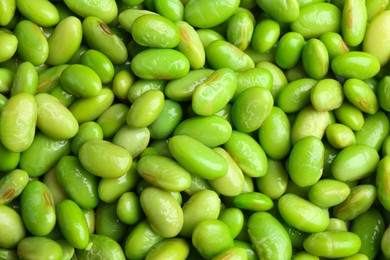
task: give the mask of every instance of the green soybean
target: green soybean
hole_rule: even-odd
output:
[[[168,238],[170,239],[165,239],[156,244],[147,254],[145,259],[149,260],[165,258],[169,258],[186,259],[190,251],[190,247],[188,243],[185,239],[181,238]]]
[[[96,72],[100,79],[102,83],[102,84],[106,84],[110,83],[113,79],[115,74],[114,67],[112,63],[107,56],[97,50],[89,49],[82,54],[80,61],[80,63],[89,67]]]
[[[192,108],[196,114],[205,116],[209,116],[214,114],[224,108],[227,104],[233,97],[236,90],[237,83],[237,79],[236,75],[233,70],[227,68],[223,68],[217,70],[211,75],[201,84],[197,86],[193,93],[192,98]]]
[[[18,44],[18,40],[16,36],[11,32],[9,32],[5,30],[0,30],[0,38],[2,43],[1,45],[4,50],[0,57],[0,62],[4,62],[12,58],[12,56],[16,53]]]
[[[228,166],[228,170],[225,176],[212,180],[208,180],[209,183],[214,190],[222,195],[229,196],[236,196],[243,192],[244,184],[244,176],[241,170],[237,164],[227,151],[220,147],[217,147],[213,150],[224,157],[227,162]]]
[[[379,162],[376,171],[376,181],[375,181],[377,188],[378,199],[382,206],[387,210],[390,208],[390,188],[387,184],[390,180],[390,173],[389,169],[390,165],[389,159],[390,159],[388,155],[385,155]]]
[[[51,192],[47,186],[43,182],[37,181],[33,181],[28,184],[23,191],[20,198],[21,212],[21,216],[25,225],[27,230],[32,234],[38,236],[44,236],[50,233],[53,229],[56,223],[55,205],[53,199]]]
[[[355,144],[347,147],[340,151],[334,160],[331,167],[331,171],[334,178],[341,181],[355,181],[363,178],[368,176],[374,172],[379,161],[379,155],[377,151],[373,148],[364,144]]]
[[[65,0],[64,2],[69,9],[84,18],[90,16],[96,16],[106,23],[110,23],[115,20],[118,14],[118,8],[116,2],[113,0],[104,0],[98,5],[97,5],[90,1],[84,0],[86,1]]]
[[[1,111],[0,126],[0,139],[2,143],[9,151],[16,152],[21,152],[27,150],[30,146],[34,139],[37,115],[37,106],[33,95],[26,93],[19,93],[9,98],[5,104]]]
[[[337,218],[341,219],[345,221],[356,219],[360,215],[366,212],[373,204],[376,198],[377,194],[376,187],[370,184],[361,184],[351,188],[351,191],[347,199],[333,208],[333,215]]]
[[[190,63],[186,56],[182,53],[174,49],[165,49],[149,48],[151,49],[144,50],[137,54],[133,59],[131,64],[131,68],[135,75],[141,78],[146,79],[173,79],[182,77],[187,74],[190,68]]]
[[[156,11],[156,12],[162,15],[163,16],[168,18],[173,21],[178,21],[183,20],[184,12],[184,3],[181,2],[183,1],[177,0],[158,0],[154,3]]]
[[[117,202],[111,203],[100,202],[97,207],[95,211],[96,216],[95,221],[96,228],[94,233],[104,235],[118,242],[122,241],[126,234],[126,224],[120,221],[116,214]]]
[[[300,13],[300,9],[299,2],[296,0],[279,0],[273,3],[271,3],[265,0],[256,0],[256,2],[261,9],[263,10],[273,18],[279,22],[292,22],[298,18]]]
[[[99,257],[108,259],[112,259],[125,260],[125,255],[119,243],[118,243],[113,239],[104,235],[98,234],[91,234],[90,237],[91,247],[81,250],[76,250],[76,254],[79,260],[84,260]]]
[[[237,9],[239,5],[240,1],[236,0],[231,0],[219,2],[212,2],[204,0],[196,0],[194,1],[190,1],[185,5],[184,10],[184,19],[190,24],[195,27],[200,28],[210,28],[220,24],[227,20]]]
[[[15,13],[16,8],[16,4],[15,1],[11,0],[12,1],[5,1],[1,3],[0,7],[0,11],[2,14],[2,16],[0,20],[0,24],[1,26],[5,26],[9,24],[13,18]]]
[[[162,236],[167,238],[177,236],[181,230],[183,226],[183,211],[179,204],[172,195],[168,192],[164,190],[158,188],[152,187],[148,187],[143,190],[140,196],[140,200],[141,206],[153,230]]]
[[[228,226],[223,222],[217,219],[210,220],[204,220],[198,223],[193,230],[192,239],[193,246],[198,250],[202,257],[207,258],[211,258],[222,252],[224,250],[229,248],[233,246],[233,239]],[[207,237],[209,239],[204,239]]]
[[[0,244],[1,248],[5,248],[6,249],[11,248],[15,248],[26,235],[26,229],[24,225],[21,217],[18,212],[11,208],[6,205],[0,204],[0,226],[3,234],[0,239]]]
[[[332,124],[330,124],[327,128],[325,134],[327,139],[332,146],[338,149],[341,149],[356,143],[356,136],[354,132],[347,126],[342,124],[336,123]]]
[[[225,149],[229,152],[236,161],[238,165],[241,169],[243,173],[251,177],[261,177],[265,175],[268,167],[267,162],[266,155],[264,151],[261,146],[257,143],[255,139],[248,134],[233,130],[230,138],[224,145]]]
[[[341,31],[344,39],[348,46],[352,46],[353,47],[359,45],[363,41],[366,30],[367,22],[367,14],[366,1],[362,0],[358,1],[354,1],[346,0],[343,9],[342,13],[341,26]]]
[[[145,14],[134,20],[131,29],[132,37],[139,45],[155,48],[174,48],[179,44],[180,40],[180,35],[179,30],[175,23],[163,16],[151,14]]]
[[[137,128],[130,127],[126,125],[119,129],[118,131],[114,136],[112,140],[113,143],[125,147],[129,152],[133,158],[138,157],[147,147],[150,141],[150,131],[147,127]]]
[[[383,218],[380,212],[374,208],[370,209],[353,220],[351,227],[351,231],[359,236],[361,240],[361,247],[359,253],[366,255],[370,259],[374,259],[378,254],[380,250],[380,242],[384,233],[385,229],[385,223]]]
[[[182,191],[190,187],[191,181],[191,174],[176,162],[168,157],[153,155],[142,157],[138,162],[137,165],[137,170],[141,177],[156,186],[169,191]]]
[[[264,194],[259,192],[248,192],[237,195],[233,199],[233,204],[237,207],[244,210],[259,211],[267,211],[271,209],[274,205],[273,200],[272,202],[271,198]]]
[[[276,47],[275,54],[275,61],[280,67],[285,69],[289,69],[293,67],[297,64],[301,57],[302,50],[305,42],[304,37],[300,34],[296,32],[288,32],[281,37]],[[290,53],[290,55],[285,55],[285,53]]]
[[[349,78],[343,85],[343,91],[346,98],[349,102],[358,108],[363,112],[370,114],[375,114],[379,108],[378,99],[373,91],[368,84],[361,80],[356,78]]]
[[[351,232],[345,231],[322,231],[324,232],[315,233],[308,236],[305,240],[303,245],[306,251],[314,255],[321,257],[334,258],[347,257],[356,254],[359,250],[361,245],[361,241],[358,235]]]
[[[199,176],[206,179],[215,179],[226,175],[227,171],[227,163],[224,158],[215,152],[210,148],[206,146],[199,141],[193,138],[186,135],[176,135],[169,139],[168,146],[169,146],[169,150],[174,158],[186,169],[191,173]]]
[[[123,64],[127,60],[128,56],[127,48],[121,38],[113,32],[107,24],[102,19],[95,16],[87,16],[82,23],[83,35],[86,41],[90,47],[99,51],[106,55],[115,65]],[[73,1],[75,6],[77,2]],[[104,0],[108,1],[112,2],[112,0]]]
[[[306,136],[298,141],[292,148],[289,158],[288,164],[289,174],[291,178],[298,186],[305,187],[311,186],[318,182],[321,177],[323,172],[324,162],[324,148],[323,144],[319,138],[312,136]]]
[[[98,95],[102,88],[102,83],[98,75],[95,71],[88,67],[84,65],[80,64],[72,64],[67,67],[62,73],[60,77],[60,82],[62,87],[68,92],[77,96],[86,97],[92,97]]]
[[[337,75],[344,78],[355,78],[363,80],[370,78],[374,76],[379,72],[380,68],[380,64],[377,58],[368,52],[356,51],[351,51],[344,53],[337,56],[333,59],[330,65],[333,72]]]
[[[331,179],[321,179],[316,183],[312,186],[310,188],[308,192],[308,197],[310,201],[321,207],[328,208],[339,204],[345,200],[349,196],[350,192],[350,188],[346,183],[339,181]]]
[[[379,151],[384,140],[389,133],[390,129],[390,125],[389,120],[387,116],[383,111],[379,110],[377,113],[370,115],[366,115],[363,127],[359,130],[355,132],[356,140],[356,144],[365,144],[370,146],[374,148]]]
[[[57,25],[48,39],[49,52],[48,57],[46,61],[48,64],[55,65],[63,64],[68,62],[80,47],[82,39],[82,25],[81,20],[74,16],[69,16],[61,21]],[[61,49],[58,48],[61,46]]]
[[[227,25],[226,32],[228,41],[232,43],[240,49],[244,50],[250,45],[253,34],[254,28],[255,26],[253,16],[250,12],[240,11],[232,16],[229,20]]]
[[[71,246],[78,249],[82,249],[86,248],[89,242],[89,232],[86,220],[81,209],[74,201],[70,200],[64,200],[56,205],[56,212],[58,224],[61,231],[64,236]]]
[[[99,181],[98,190],[99,198],[103,201],[107,203],[112,203],[119,199],[122,194],[136,187],[136,185],[140,178],[137,171],[137,163],[133,162],[129,170],[123,175],[117,178],[103,178]]]
[[[29,260],[40,258],[53,259],[61,259],[63,254],[61,246],[55,241],[49,238],[37,236],[33,236],[31,237],[27,237],[22,240],[17,247],[17,254],[20,259],[24,259]]]
[[[328,226],[329,222],[329,214],[328,210],[320,207],[311,202],[296,195],[291,193],[287,193],[280,198],[278,204],[279,213],[287,224],[301,231],[310,233],[321,232],[325,230]]]
[[[329,56],[325,45],[318,39],[312,38],[306,42],[302,49],[302,61],[303,67],[305,71],[311,78],[318,79],[325,77],[328,72],[329,66]]]
[[[143,213],[139,200],[139,196],[137,195],[133,192],[124,192],[120,197],[118,200],[117,204],[116,213],[120,221],[126,224],[135,224],[142,220],[143,215],[144,217]]]
[[[83,168],[78,158],[74,156],[65,156],[60,159],[56,168],[56,175],[58,180],[60,184],[63,188],[68,196],[81,207],[85,209],[91,209],[96,207],[99,201],[98,190],[98,178],[94,175],[93,175]]]
[[[234,127],[239,131],[247,133],[255,131],[259,129],[271,113],[274,104],[274,100],[272,95],[270,91],[266,89],[258,87],[252,87],[246,89],[239,94],[236,98],[232,106],[231,114]]]
[[[319,2],[311,5],[306,6],[301,9],[299,13],[299,17],[291,23],[291,30],[299,33],[305,38],[314,38],[318,37],[324,33],[329,32],[338,32],[340,27],[341,21],[341,10],[334,5],[330,3],[325,3]]]
[[[349,102],[348,101],[344,101],[342,105],[334,111],[334,113],[338,121],[343,124],[347,126],[353,130],[356,131],[360,130],[363,127],[364,123],[364,117],[363,112]]]
[[[29,180],[29,177],[27,172],[23,170],[18,169],[14,169],[16,170],[11,171],[5,175],[0,179],[0,204],[7,204],[14,199],[19,196],[27,185]]]
[[[235,71],[244,71],[248,69],[254,68],[255,66],[254,62],[250,56],[240,49],[231,43],[227,41],[223,40],[216,40],[212,42],[205,48],[207,61],[213,69],[229,68]]]
[[[19,165],[20,169],[27,171],[30,177],[37,177],[41,176],[45,173],[59,161],[63,156],[67,155],[70,151],[70,140],[60,140],[54,139],[38,131],[31,145],[28,149],[21,153]]]
[[[254,29],[252,38],[251,43],[252,48],[256,51],[263,53],[270,50],[276,43],[278,41],[280,34],[280,24],[276,21],[272,19],[265,19],[257,23]]]
[[[328,111],[336,109],[341,106],[344,100],[344,97],[342,85],[337,81],[333,79],[323,79],[319,81],[313,88],[310,94],[310,99],[313,106],[316,110],[321,111]]]
[[[259,258],[272,259],[290,259],[292,255],[292,246],[291,241],[288,234],[286,230],[280,222],[268,212],[256,212],[251,215],[248,220],[247,227],[248,225],[248,232],[250,240],[253,246],[256,251]]]

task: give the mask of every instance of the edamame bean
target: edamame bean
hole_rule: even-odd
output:
[[[91,247],[87,249],[80,250],[76,250],[77,257],[81,260],[85,260],[93,258],[100,257],[108,259],[112,259],[125,260],[125,255],[119,243],[112,239],[104,235],[98,234],[91,234],[90,237]]]
[[[51,65],[57,65],[67,63],[72,57],[80,47],[82,40],[82,25],[80,19],[74,16],[69,16],[60,21],[53,31],[48,39],[49,53],[46,62]]]
[[[53,229],[56,223],[56,218],[54,201],[51,192],[47,186],[42,182],[37,180],[29,183],[27,185],[23,191],[20,198],[20,205],[21,215],[24,224],[29,232],[34,235],[39,236],[44,236],[49,234]]]
[[[103,85],[104,84],[108,84],[113,80],[115,72],[114,67],[112,63],[108,58],[108,57],[101,52],[97,51],[98,50],[89,49],[82,54],[80,61],[80,63],[89,67],[96,72],[100,79]]]
[[[3,52],[0,56],[0,62],[4,62],[12,58],[12,56],[16,53],[18,44],[18,40],[17,38],[12,32],[4,30],[0,30],[0,33],[1,47],[4,51]]]
[[[192,98],[192,108],[196,114],[204,116],[209,116],[214,114],[223,109],[232,98],[236,90],[237,82],[237,78],[235,73],[232,69],[226,68],[221,68],[223,69],[218,69],[212,74],[201,84],[196,87],[193,93]]]
[[[54,259],[61,259],[63,254],[61,246],[55,241],[49,238],[37,236],[25,237],[18,245],[17,248],[17,254],[20,259],[31,260],[39,258]]]
[[[367,26],[363,41],[362,48],[363,51],[372,55],[377,58],[380,65],[382,66],[386,64],[389,60],[390,48],[385,44],[390,37],[390,31],[382,28],[387,28],[387,26],[390,22],[390,10],[385,10],[373,18]]]
[[[223,251],[233,246],[233,239],[229,229],[227,225],[223,222],[217,219],[210,220],[204,220],[198,223],[195,227],[193,231],[192,238],[192,242],[194,246],[203,258],[210,258],[214,257]]]
[[[243,212],[240,209],[233,207],[229,208],[222,209],[218,217],[218,219],[222,221],[226,224],[227,224],[231,231],[233,239],[234,238],[236,238],[242,230],[244,226],[244,221],[245,221]]]
[[[127,97],[130,102],[130,103],[134,103],[135,100],[143,94],[149,90],[159,90],[162,92],[166,91],[165,90],[165,86],[167,85],[167,80],[161,79],[138,79],[131,85],[130,85],[128,90]]]
[[[361,241],[358,235],[351,232],[345,231],[324,231],[322,232],[314,233],[308,236],[305,240],[303,245],[306,251],[312,254],[320,257],[335,258],[345,257],[350,256],[356,254],[359,250],[361,246]]]
[[[263,53],[270,50],[276,43],[278,41],[280,34],[280,24],[276,21],[272,19],[265,19],[259,22],[258,22],[254,29],[252,38],[251,43],[252,48],[256,51]]]
[[[179,234],[183,226],[183,211],[179,204],[172,195],[168,192],[159,188],[152,187],[148,187],[143,190],[140,196],[140,200],[141,206],[150,224],[152,229],[157,233],[166,238],[173,237]]]
[[[250,45],[253,34],[255,24],[254,23],[254,19],[253,15],[249,12],[243,11],[238,11],[229,19],[226,30],[227,32],[227,38],[229,42],[241,49],[244,50]]]
[[[378,103],[378,99],[374,92],[367,83],[359,79],[355,78],[347,79],[343,85],[343,91],[346,98],[352,104],[358,108],[363,112],[370,114],[374,114],[378,111],[379,107]]]
[[[256,251],[259,258],[272,259],[290,259],[292,254],[292,248],[291,241],[288,234],[286,230],[279,221],[268,212],[256,212],[249,217],[247,225],[249,237],[252,244]]]
[[[81,163],[86,170],[95,175],[101,177],[110,178],[114,178],[119,177],[123,175],[130,169],[133,159],[129,152],[123,147],[114,144],[104,140],[95,139],[97,140],[90,140],[83,144],[79,151],[79,158]]]
[[[134,20],[134,23],[132,24],[131,31],[133,39],[139,44],[143,46],[154,48],[174,48],[179,44],[180,40],[180,33],[178,28],[174,22],[163,16],[151,14],[144,14]]]
[[[135,82],[135,75],[131,72],[127,70],[123,69],[116,73],[113,79],[112,86],[113,84],[112,88],[114,93],[117,98],[123,101],[127,100],[129,89],[131,85]]]
[[[318,81],[314,79],[310,78],[301,78],[303,79],[298,79],[290,82],[282,88],[277,98],[276,99],[276,103],[278,107],[282,109],[286,113],[294,113],[299,111],[305,106],[310,104],[310,100],[311,92],[312,88],[316,85]]]
[[[266,195],[259,192],[248,192],[237,195],[233,199],[233,204],[237,207],[244,210],[259,211],[267,211],[271,209],[274,205],[273,200],[272,202],[271,198]]]
[[[120,103],[118,103],[111,106],[99,116],[99,117],[96,121],[100,126],[103,132],[103,137],[105,138],[109,138],[113,136],[122,126],[126,124],[126,119],[129,108],[126,104]]]
[[[114,95],[113,91],[109,88],[103,88],[96,96],[88,97],[83,97],[79,98],[74,102],[70,105],[69,109],[80,124],[90,121],[94,121],[105,111],[110,107],[114,100]]]
[[[178,44],[177,49],[181,52],[185,54],[189,61],[191,69],[198,69],[202,68],[205,64],[206,58],[205,50],[202,44],[201,40],[194,27],[193,27],[188,23],[184,21],[178,21],[175,23],[179,31],[180,37],[180,41]]]
[[[285,157],[289,153],[291,149],[290,136],[291,129],[291,125],[286,114],[279,107],[273,106],[270,113],[267,117],[263,122],[258,131],[259,142],[267,155],[274,159],[281,159]]]
[[[226,160],[222,156],[218,154],[210,148],[206,146],[199,141],[189,136],[185,135],[177,135],[170,138],[168,142],[169,150],[173,157],[186,169],[192,174],[196,175],[203,178],[212,180],[223,176],[227,174],[228,166]]]
[[[331,179],[321,179],[316,183],[309,188],[308,195],[309,200],[319,206],[327,208],[337,205],[344,201],[349,196],[350,192],[350,188],[346,183],[339,181]]]
[[[228,166],[228,170],[225,176],[212,180],[208,180],[209,183],[214,190],[219,193],[226,196],[236,196],[243,192],[244,184],[244,176],[241,170],[233,158],[229,154],[227,151],[220,147],[217,147],[213,150],[224,157],[227,162]]]
[[[86,248],[89,242],[89,232],[86,220],[83,213],[81,209],[74,201],[68,199],[62,201],[56,205],[56,209],[57,223],[62,233],[71,246],[77,249],[82,249]]]
[[[379,162],[376,171],[376,179],[375,183],[377,188],[378,199],[382,206],[387,210],[390,208],[390,187],[386,184],[389,183],[390,177],[389,166],[390,168],[390,159],[388,155],[385,155]]]
[[[294,144],[290,153],[288,163],[289,177],[299,186],[304,187],[308,187],[313,185],[318,182],[321,177],[323,172],[324,162],[324,148],[323,144],[319,138],[312,136],[306,136]]]
[[[382,238],[383,234],[385,230],[385,225],[384,220],[379,211],[374,208],[370,209],[353,220],[351,227],[351,231],[359,236],[361,240],[361,247],[359,253],[366,255],[370,259],[374,259],[378,254],[380,250],[380,242]]]
[[[11,208],[6,205],[0,204],[0,226],[2,231],[2,235],[0,238],[0,244],[1,248],[5,248],[6,249],[11,248],[15,248],[26,235],[26,230],[21,217],[15,210]]]
[[[347,126],[342,124],[336,123],[332,124],[330,124],[327,128],[325,134],[327,139],[332,146],[338,149],[341,149],[354,144],[356,143],[356,137],[354,132]]]
[[[7,204],[14,199],[19,196],[27,185],[29,180],[29,177],[27,172],[23,170],[17,169],[16,169],[12,171],[3,176],[0,180],[0,204]]]
[[[181,238],[168,238],[170,239],[165,239],[156,244],[148,253],[146,256],[145,260],[150,260],[164,258],[182,259],[186,259],[190,251],[190,247],[188,243],[185,239]]]
[[[159,187],[165,190],[172,191],[181,191],[185,190],[190,187],[191,181],[191,177],[190,173],[181,166],[175,161],[167,157],[156,155],[152,155],[143,157],[138,161],[137,166],[137,170],[140,176],[149,182],[154,186]]]
[[[50,137],[38,131],[31,145],[28,149],[21,153],[19,165],[20,169],[27,171],[30,177],[37,177],[41,176],[45,173],[59,161],[63,156],[67,155],[70,151],[70,140],[57,140]]]
[[[345,221],[352,220],[364,213],[372,206],[376,198],[377,194],[376,187],[370,184],[361,184],[351,188],[351,192],[347,199],[333,208],[333,215],[337,218],[341,219]]]
[[[329,66],[329,56],[326,47],[320,40],[315,38],[312,38],[307,41],[303,47],[301,56],[303,67],[305,71],[311,78],[318,79],[325,77],[328,72]]]
[[[373,148],[364,144],[355,144],[347,147],[340,151],[334,160],[331,167],[331,171],[334,178],[340,181],[356,181],[368,176],[374,172],[376,168],[380,158],[378,152]]]
[[[99,51],[100,51],[108,57],[114,65],[124,64],[128,57],[127,49],[121,38],[112,31],[104,20],[100,18],[96,17],[96,13],[95,16],[88,16],[84,19],[82,23],[83,35],[86,41],[90,47]],[[113,0],[104,0],[111,3],[105,7],[116,6]],[[68,2],[73,1],[72,5],[77,6],[78,1],[69,0]],[[81,6],[84,4],[82,2]]]
[[[243,91],[248,88],[253,87],[261,87],[270,90],[272,89],[273,81],[273,77],[271,73],[266,69],[262,68],[258,68],[254,67],[256,68],[245,70],[247,71],[242,71],[236,72],[237,78],[237,85],[233,100]]]
[[[131,231],[126,239],[124,244],[124,248],[125,254],[127,258],[136,259],[144,259],[149,251],[151,250],[153,246],[164,239],[164,238],[153,230],[147,220],[141,220]]]
[[[210,28],[217,25],[221,24],[225,21],[236,11],[239,6],[240,1],[236,0],[230,0],[219,2],[212,2],[204,0],[196,0],[194,1],[190,1],[185,5],[184,10],[184,20],[193,26],[199,28]]]
[[[318,111],[311,105],[307,105],[299,111],[292,125],[291,130],[291,141],[293,145],[303,138],[307,136],[314,136],[320,139],[324,136],[326,129],[329,124],[329,115],[328,111]]]
[[[356,51],[351,51],[335,56],[330,65],[333,72],[337,75],[344,78],[354,78],[363,80],[370,78],[374,76],[379,72],[380,68],[380,64],[377,58],[368,52]]]
[[[311,103],[316,110],[321,111],[328,111],[336,109],[341,106],[344,100],[344,97],[342,85],[336,80],[327,78],[328,79],[323,79],[317,82],[317,83],[313,88],[310,94]]]
[[[268,14],[273,18],[279,22],[292,22],[296,20],[299,16],[300,12],[300,8],[299,3],[297,0],[279,0],[273,3],[271,3],[265,0],[256,0],[256,2],[261,9]]]
[[[334,113],[338,121],[352,129],[354,131],[359,131],[363,127],[365,118],[364,120],[363,112],[349,102],[348,101],[344,101],[342,105],[334,111]]]
[[[112,140],[113,143],[121,146],[126,148],[134,159],[139,156],[147,147],[150,141],[150,132],[147,127],[139,128],[128,127],[127,124],[120,129],[118,131],[114,136]]]
[[[274,100],[272,95],[270,91],[264,88],[258,87],[252,87],[244,90],[237,96],[232,106],[231,114],[234,127],[239,131],[247,133],[255,131],[259,129],[271,113],[274,104]]]
[[[106,203],[101,201],[98,205],[95,212],[96,216],[96,226],[95,233],[98,234],[104,235],[118,242],[122,241],[126,233],[126,229],[127,225],[119,220],[116,214],[117,204],[116,202],[112,203]]]
[[[14,73],[12,70],[5,68],[0,68],[0,93],[4,93],[2,94],[9,93],[13,83]]]
[[[93,97],[97,95],[101,92],[102,88],[102,83],[97,73],[93,70],[85,65],[79,64],[72,64],[67,67],[61,74],[60,79],[60,83],[63,88],[70,93],[82,97]]]
[[[230,153],[235,160],[242,171],[246,175],[250,177],[261,177],[265,175],[268,168],[266,155],[264,151],[260,145],[256,141],[253,137],[248,134],[234,130],[233,130],[230,138],[224,145],[226,151]]]
[[[207,61],[213,69],[229,68],[235,71],[244,71],[248,69],[254,68],[255,66],[254,62],[250,56],[240,49],[231,43],[227,41],[223,40],[216,40],[212,42],[205,48]]]
[[[326,47],[327,50],[329,55],[329,60],[331,61],[337,56],[341,54],[343,54],[350,51],[349,48],[340,34],[336,32],[326,32],[319,37],[319,40],[323,42]]]
[[[143,212],[139,201],[139,197],[133,192],[124,192],[120,197],[117,202],[116,215],[117,215],[119,220],[124,223],[129,225],[138,223],[142,218],[143,216]]]
[[[281,37],[276,47],[275,54],[275,60],[276,64],[282,68],[287,69],[293,68],[298,62],[300,60],[302,51],[305,41],[304,37],[300,34],[296,32],[288,32]],[[291,55],[285,55],[285,53],[289,53]]]
[[[0,20],[0,24],[1,26],[5,26],[9,24],[13,18],[15,13],[16,7],[16,2],[13,0],[9,1],[5,1],[0,4],[0,13],[2,14]]]
[[[55,25],[59,22],[59,15],[58,11],[54,5],[54,4],[49,1],[45,0],[40,0],[35,3],[29,1],[23,0],[18,0],[14,2],[16,2],[16,6],[19,12],[25,17],[39,25],[39,26],[48,27]]]
[[[64,2],[69,9],[82,17],[95,16],[99,17],[104,23],[108,24],[114,21],[115,18],[117,17],[118,11],[117,3],[113,0],[103,0],[98,6],[93,2],[85,0],[81,1],[69,0],[65,0]]]
[[[385,231],[381,240],[381,248],[382,252],[385,257],[389,257],[390,255],[390,251],[389,247],[390,243],[390,229],[388,226],[387,229]]]
[[[363,41],[366,30],[367,20],[367,13],[366,2],[365,0],[355,1],[346,0],[343,8],[341,20],[341,31],[344,39],[348,46],[352,46],[353,47],[359,45]]]
[[[18,166],[20,158],[20,152],[14,152],[10,151],[4,147],[0,141],[0,171],[4,172],[8,172],[15,169]]]
[[[137,171],[137,163],[133,162],[129,170],[123,175],[117,178],[103,178],[99,181],[98,190],[99,198],[103,201],[107,203],[112,203],[116,201],[122,194],[135,188],[137,183],[140,178]]]
[[[272,159],[268,157],[268,169],[266,174],[262,177],[256,178],[255,182],[257,187],[259,191],[270,197],[271,199],[275,200],[280,198],[285,192],[287,188],[288,177],[288,173],[284,168],[282,161]]]
[[[291,193],[285,194],[279,199],[278,206],[279,212],[285,222],[291,226],[295,228],[304,232],[315,233],[324,231],[328,227],[329,221],[329,214],[328,210],[320,207],[311,202],[296,195]]]
[[[33,95],[26,93],[19,93],[9,98],[5,104],[1,111],[0,124],[0,139],[2,143],[9,151],[16,152],[21,152],[27,150],[31,145],[34,139],[37,115],[37,108],[35,99]]]
[[[85,170],[81,164],[78,158],[74,156],[65,156],[60,159],[56,168],[56,175],[59,182],[64,189],[67,195],[81,207],[85,209],[91,209],[97,206],[99,201],[98,190],[98,178]]]
[[[94,139],[103,139],[103,131],[101,127],[98,123],[93,121],[89,121],[80,125],[77,134],[72,138],[71,143],[71,150],[74,155],[78,155],[79,151],[79,150],[84,143],[89,140]]]
[[[305,38],[314,38],[318,37],[324,33],[329,32],[338,32],[340,27],[341,21],[341,10],[334,5],[330,3],[326,3],[318,2],[311,5],[306,6],[300,9],[299,16],[291,22],[291,30],[299,33]]]
[[[46,69],[38,74],[38,83],[36,91],[38,93],[46,92],[50,92],[54,90],[55,88],[59,86],[60,82],[60,76],[62,73],[64,69],[68,67],[68,64],[63,64],[59,65],[56,65]]]
[[[190,65],[189,61],[186,56],[182,53],[174,49],[165,49],[152,48],[141,51],[137,54],[133,59],[131,63],[131,68],[135,75],[141,78],[146,79],[173,79],[182,77],[186,75],[190,69]]]
[[[37,121],[36,125],[43,133],[52,138],[57,139],[69,139],[73,137],[77,134],[79,127],[78,123],[76,119],[73,115],[65,106],[60,103],[58,99],[49,94],[45,93],[41,93],[36,95],[35,96],[38,114],[37,112]]]
[[[154,1],[155,8],[157,13],[161,14],[162,16],[166,17],[175,22],[178,21],[183,20],[184,12],[184,4],[182,1],[178,0],[156,0],[158,1]]]

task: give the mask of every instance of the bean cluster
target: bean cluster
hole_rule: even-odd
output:
[[[390,259],[390,0],[64,0],[1,0],[0,9],[0,259],[116,259],[214,259],[306,260],[311,259]]]

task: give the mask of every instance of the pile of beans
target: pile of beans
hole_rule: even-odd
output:
[[[260,259],[265,260],[298,259],[390,259],[390,0],[40,0],[1,0],[0,8],[0,259],[172,259]]]

